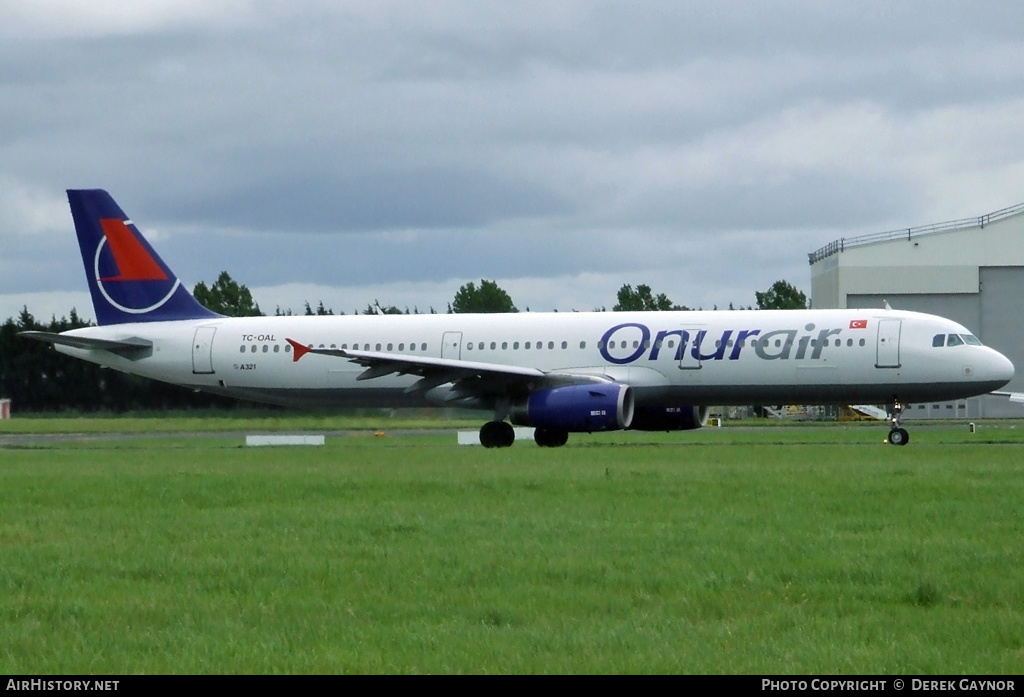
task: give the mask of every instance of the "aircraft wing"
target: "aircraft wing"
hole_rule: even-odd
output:
[[[991,393],[991,394],[1000,396],[1004,396],[1008,398],[1010,402],[1024,404],[1024,392],[1014,392],[1000,391],[996,391]]]
[[[609,383],[610,379],[602,376],[544,371],[535,368],[423,356],[343,349],[326,349],[311,348],[291,339],[287,339],[293,348],[293,363],[309,353],[346,359],[366,368],[356,379],[362,381],[389,375],[418,375],[421,379],[408,388],[408,392],[425,391],[447,383],[453,383],[458,397],[474,397],[501,394],[520,387],[533,387],[578,384]]]
[[[137,337],[115,340],[93,338],[38,331],[25,331],[19,333],[19,336],[53,345],[58,344],[83,349],[107,350],[127,357],[131,354],[143,353],[152,349],[153,341]]]

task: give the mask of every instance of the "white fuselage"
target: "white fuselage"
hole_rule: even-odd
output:
[[[356,380],[367,369],[344,357],[312,354],[296,360],[288,339],[311,347],[534,368],[546,373],[594,376],[631,386],[638,405],[698,404],[877,403],[933,401],[968,397],[997,389],[1013,378],[1013,365],[994,349],[967,343],[935,346],[936,335],[970,335],[963,326],[937,316],[893,310],[797,310],[793,311],[734,311],[405,315],[225,318],[112,325],[74,330],[70,335],[116,340],[143,339],[154,342],[151,351],[127,357],[104,350],[57,346],[62,352],[126,372],[207,391],[270,403],[313,406],[418,406],[444,404],[451,395],[442,388],[416,391],[417,375],[389,374]],[[495,406],[485,400],[468,405],[488,409]]]

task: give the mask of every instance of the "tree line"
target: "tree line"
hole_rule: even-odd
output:
[[[18,338],[22,331],[62,332],[91,325],[72,308],[68,316],[40,323],[25,306],[17,317],[8,318],[0,327],[0,397],[12,399],[16,410],[26,412],[80,412],[109,411],[114,412],[211,408],[233,408],[252,405],[102,368],[98,365],[60,354],[44,343]],[[238,283],[224,271],[210,287],[201,282],[192,290],[196,299],[210,310],[229,316],[259,316],[264,314],[246,286]],[[446,310],[452,313],[518,312],[511,296],[495,282],[481,279],[479,285],[471,281],[460,288]],[[691,309],[674,303],[663,293],[655,293],[647,284],[625,285],[619,290],[613,311],[658,311]],[[759,309],[807,308],[806,296],[787,282],[778,280],[768,291],[755,293]],[[381,305],[375,301],[359,314],[419,314],[419,310]],[[307,300],[304,310],[305,315],[334,315],[334,311],[320,303],[314,309]],[[291,315],[293,311],[277,308],[276,315]]]
[[[246,286],[239,284],[224,270],[209,288],[202,281],[195,286],[193,294],[202,305],[218,313],[235,317],[264,315]],[[479,286],[474,282],[463,284],[447,307],[447,313],[512,313],[519,312],[510,295],[494,281],[481,279]],[[624,284],[617,293],[617,301],[611,311],[677,311],[694,309],[672,302],[664,292],[655,294],[649,285],[641,284],[634,289],[631,284]],[[806,295],[787,281],[778,280],[765,292],[754,292],[758,309],[804,309],[808,307]],[[365,315],[386,314],[420,314],[418,308],[402,310],[393,305],[384,306],[376,300],[360,313]],[[321,300],[315,309],[306,301],[304,315],[335,315],[334,309],[325,307]],[[289,316],[294,314],[292,310],[277,307],[275,316]],[[428,314],[437,314],[431,306]],[[736,308],[730,303],[729,310],[745,308]],[[603,307],[594,310],[604,311]],[[746,309],[755,309],[750,305]]]

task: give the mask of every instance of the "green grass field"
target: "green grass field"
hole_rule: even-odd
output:
[[[912,443],[903,449],[884,445],[885,427],[727,428],[672,434],[574,435],[565,449],[540,449],[528,442],[499,451],[456,446],[454,433],[374,437],[361,431],[329,438],[325,447],[244,449],[241,439],[206,433],[182,438],[192,422],[164,419],[156,437],[106,439],[91,435],[0,447],[0,673],[76,673],[569,672],[973,674],[1019,673],[1024,660],[1024,424],[931,427],[911,424]],[[44,432],[152,431],[131,421],[80,419],[77,429],[41,427]],[[318,427],[292,419],[293,431]]]

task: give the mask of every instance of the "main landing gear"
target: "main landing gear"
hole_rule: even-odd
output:
[[[481,428],[479,434],[480,443],[486,448],[502,448],[511,446],[515,439],[515,433],[513,427],[507,422],[495,420],[484,424]],[[565,445],[568,439],[568,430],[552,427],[536,427],[534,434],[534,440],[539,447],[559,447]]]
[[[503,421],[492,421],[484,424],[481,428],[479,434],[480,443],[486,448],[509,447],[514,443],[515,435],[512,425]]]
[[[889,444],[901,446],[906,445],[909,441],[909,434],[906,429],[902,428],[900,419],[905,405],[897,401],[892,405],[891,414],[891,426],[887,441]]]
[[[566,444],[568,437],[568,431],[564,429],[549,427],[535,427],[534,437],[536,444],[541,447],[560,447]]]

